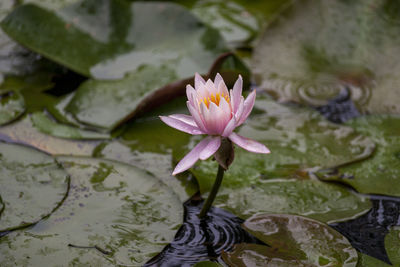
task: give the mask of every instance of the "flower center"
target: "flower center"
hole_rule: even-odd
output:
[[[210,97],[206,97],[200,100],[199,104],[204,103],[208,109],[211,102],[214,102],[218,107],[221,99],[222,98],[224,98],[229,104],[229,95],[224,95],[224,93],[219,93],[215,94],[211,94]]]

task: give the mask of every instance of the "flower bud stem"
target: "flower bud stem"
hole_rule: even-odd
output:
[[[217,175],[213,186],[211,192],[210,192],[208,197],[203,205],[202,209],[198,216],[201,219],[205,217],[211,207],[214,200],[216,196],[223,179],[224,174],[225,170],[221,165],[219,165]]]

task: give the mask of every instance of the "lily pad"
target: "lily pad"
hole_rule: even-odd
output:
[[[177,196],[155,177],[140,169],[117,162],[87,158],[79,158],[65,157],[60,159],[71,176],[71,188],[68,196],[63,205],[47,219],[42,221],[32,228],[2,238],[0,242],[0,249],[2,256],[0,260],[0,265],[5,266],[10,263],[30,265],[44,265],[49,266],[57,262],[67,265],[105,266],[125,265],[138,266],[142,265],[153,256],[162,250],[165,245],[172,241],[183,217],[183,207]]]
[[[360,117],[346,123],[359,132],[371,138],[377,145],[376,151],[371,158],[346,166],[339,168],[337,172],[329,170],[318,173],[319,177],[326,180],[334,180],[349,184],[355,188],[358,192],[365,193],[400,196],[400,148],[398,145],[400,142],[400,117],[393,115],[368,115],[370,116]]]
[[[0,91],[0,125],[2,125],[10,122],[22,115],[25,110],[25,104],[23,96],[18,92],[16,91]]]
[[[50,11],[32,4],[23,5],[15,9],[1,24],[5,32],[14,39],[29,48],[83,75],[104,79],[114,79],[123,78],[126,73],[135,71],[145,64],[158,68],[164,65],[174,67],[175,75],[180,78],[186,78],[192,76],[194,72],[205,73],[218,55],[226,50],[224,42],[217,31],[206,26],[197,19],[187,10],[173,3],[147,2],[131,2],[116,0],[85,0],[56,11]]]
[[[233,163],[225,174],[223,188],[239,188],[263,179],[273,178],[296,177],[300,179],[307,179],[309,171],[331,166],[338,166],[363,159],[371,155],[375,146],[371,139],[359,134],[349,127],[337,125],[327,121],[315,111],[301,107],[281,105],[272,101],[264,95],[258,95],[252,115],[237,133],[241,135],[258,141],[266,145],[272,152],[268,155],[256,154],[248,152],[240,148],[235,149],[235,159]],[[213,184],[217,168],[217,162],[204,160],[191,170],[199,182],[201,193],[208,192]],[[186,151],[175,151],[175,159],[181,159]],[[190,145],[196,144],[199,137],[194,137]]]
[[[244,222],[244,228],[256,237],[270,246],[252,245],[243,244],[238,246],[232,253],[223,253],[223,259],[231,266],[265,266],[267,262],[273,266],[340,266],[347,267],[356,266],[358,258],[357,252],[343,236],[328,226],[320,222],[303,217],[291,215],[277,214],[265,214],[263,215],[255,216]],[[261,258],[264,263],[264,265],[259,265]]]
[[[356,195],[350,192],[346,189],[340,186],[313,180],[277,179],[270,179],[250,183],[244,178],[241,187],[235,188],[229,185],[229,181],[225,180],[216,198],[215,205],[220,208],[227,210],[244,219],[251,217],[253,215],[263,213],[288,213],[306,216],[323,222],[330,223],[337,221],[341,221],[357,217],[367,212],[371,207],[371,203],[367,198]]]
[[[62,203],[68,191],[69,185],[69,177],[65,171],[51,156],[33,149],[17,145],[4,144],[0,142],[0,193],[2,202],[5,207],[0,219],[0,232],[11,230],[22,227],[28,226],[37,222],[51,213]]]
[[[89,80],[80,86],[65,109],[68,112],[74,115],[77,120],[83,123],[109,129],[113,128],[119,124],[134,112],[142,101],[156,90],[170,83],[178,78],[173,69],[166,67],[157,68],[149,67],[144,67],[134,73],[129,75],[124,79],[117,81],[106,81]]]
[[[361,253],[359,253],[359,258],[358,262],[357,267],[375,267],[379,266],[380,267],[390,267],[394,265],[390,265],[380,260],[365,254]]]
[[[210,0],[212,1],[198,1],[191,7],[191,11],[201,20],[205,23],[219,30],[221,34],[228,43],[234,47],[244,45],[255,38],[260,30],[261,24],[258,18],[245,9],[245,5],[243,6],[233,1]]]
[[[7,142],[10,142],[22,144],[30,146],[46,152],[53,155],[67,155],[88,156],[92,154],[93,150],[101,141],[95,140],[80,140],[80,141],[57,138],[40,132],[32,125],[32,122],[28,115],[24,117],[24,118],[15,123],[1,127],[0,128],[0,140]]]
[[[107,139],[111,137],[107,134],[94,132],[80,129],[76,127],[59,123],[51,119],[48,115],[43,112],[36,112],[31,115],[31,119],[34,126],[40,131],[46,134],[49,134],[56,137],[71,139]]]
[[[268,91],[281,101],[295,101],[316,106],[323,105],[336,96],[346,87],[350,89],[352,98],[360,112],[367,113],[400,113],[400,95],[397,89],[400,85],[400,80],[397,74],[400,70],[399,58],[400,52],[400,28],[399,3],[395,1],[377,1],[371,2],[359,0],[353,1],[343,1],[339,0],[329,1],[308,0],[296,2],[278,19],[268,27],[253,54],[253,68],[257,82],[264,89]]]
[[[385,240],[385,247],[390,260],[393,266],[400,266],[400,229],[399,227],[395,227],[391,229],[390,229],[389,233],[386,235]]]

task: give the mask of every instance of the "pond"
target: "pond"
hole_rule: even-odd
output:
[[[344,266],[349,267],[400,266],[400,2],[391,0],[277,0],[261,1],[184,0],[155,1],[112,0],[1,0],[0,8],[0,266]],[[219,84],[221,76],[229,89],[238,88],[237,81],[243,78],[243,110],[253,111],[243,124],[235,122],[234,133],[258,142],[229,137],[235,145],[233,162],[226,171],[212,207],[204,218],[197,217],[213,186],[221,160],[201,155],[201,159],[178,174],[172,175],[176,165],[206,137],[184,133],[168,126],[159,117],[174,114],[190,114],[187,105],[186,85],[199,83],[196,73]],[[240,113],[231,94],[197,103],[206,110],[228,103],[235,116]],[[261,144],[270,150],[269,154],[251,153],[241,147]],[[209,133],[218,143],[220,133]],[[250,102],[256,91],[254,106]]]

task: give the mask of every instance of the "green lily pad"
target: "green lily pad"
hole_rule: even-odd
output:
[[[223,188],[239,188],[260,180],[260,178],[266,179],[271,178],[297,177],[301,179],[308,178],[307,172],[330,166],[338,166],[363,159],[371,155],[375,145],[369,138],[359,134],[349,127],[337,125],[329,122],[313,110],[300,107],[280,105],[262,95],[258,95],[252,115],[237,132],[241,135],[258,141],[266,145],[271,151],[269,155],[251,153],[240,148],[235,148],[235,160],[225,175]],[[217,168],[217,162],[209,160],[200,162],[197,167],[190,169],[199,181],[201,193],[208,192],[213,184]],[[181,159],[187,150],[175,152],[175,159]],[[200,138],[194,137],[190,145],[196,144]]]
[[[68,191],[69,185],[69,177],[62,167],[50,156],[33,149],[17,145],[4,144],[0,142],[0,193],[2,202],[5,207],[0,219],[0,232],[27,226],[35,223],[47,216],[57,208],[62,202]]]
[[[2,125],[10,122],[14,120],[23,114],[25,110],[25,104],[23,96],[18,92],[16,91],[0,91],[0,125]]]
[[[240,5],[232,1],[219,1],[212,0],[210,1],[198,1],[191,7],[191,11],[201,20],[205,23],[219,30],[221,34],[227,42],[233,46],[238,46],[243,45],[255,38],[260,30],[261,24],[256,17],[246,10],[245,6]]]
[[[1,127],[0,128],[0,140],[7,142],[13,142],[28,145],[53,155],[66,155],[89,156],[92,154],[93,150],[101,141],[97,140],[68,140],[55,137],[44,134],[37,130],[32,124],[32,122],[28,115],[24,117],[24,118],[15,123]]]
[[[176,80],[177,78],[173,69],[166,67],[157,68],[149,67],[144,67],[136,72],[129,75],[124,79],[117,81],[105,81],[89,80],[80,86],[65,109],[66,111],[71,113],[79,121],[83,123],[105,128],[112,129],[134,113],[138,106],[145,98],[154,93],[155,90]]]
[[[385,247],[389,258],[392,264],[392,265],[397,267],[400,266],[400,227],[393,227],[386,236],[385,239]]]
[[[346,166],[339,168],[337,172],[322,172],[318,173],[319,177],[326,180],[333,180],[346,183],[354,187],[358,192],[365,193],[391,195],[396,196],[400,196],[400,148],[398,145],[400,142],[400,117],[392,115],[371,115],[350,120],[347,124],[359,132],[371,138],[377,145],[376,151],[371,158]]]
[[[350,89],[352,98],[360,112],[367,113],[400,113],[400,95],[397,89],[400,85],[400,80],[397,74],[400,70],[400,30],[399,3],[395,1],[343,1],[339,0],[327,1],[310,0],[297,2],[277,20],[268,27],[253,54],[253,67],[258,84],[281,101],[295,101],[317,106],[326,104],[328,99],[335,97],[346,87]]]
[[[40,131],[46,134],[49,134],[56,137],[71,139],[107,139],[111,137],[107,134],[94,132],[80,129],[76,127],[59,123],[51,119],[49,116],[42,112],[36,112],[31,115],[31,119],[34,126]]]
[[[176,232],[180,225],[183,217],[183,207],[177,196],[155,177],[140,169],[124,164],[111,161],[87,158],[79,158],[65,157],[59,159],[71,175],[71,188],[68,196],[63,205],[47,219],[42,221],[32,228],[5,237],[0,240],[0,249],[2,256],[0,260],[0,265],[5,266],[9,263],[20,265],[44,265],[49,266],[56,262],[68,265],[104,266],[126,265],[140,266],[163,249],[165,245],[172,241]]]
[[[390,267],[394,265],[390,265],[382,261],[368,255],[361,253],[359,253],[359,258],[358,262],[357,267],[378,267],[376,266],[383,267]]]
[[[238,246],[232,253],[222,253],[223,259],[231,266],[266,266],[264,265],[256,265],[262,262],[270,264],[273,266],[340,266],[347,267],[356,266],[358,258],[357,252],[351,245],[348,240],[339,233],[323,223],[299,216],[279,214],[266,214],[255,216],[244,222],[244,228],[256,237],[270,246],[252,245],[243,244]]]
[[[85,0],[54,12],[31,4],[23,5],[15,9],[1,24],[5,32],[14,39],[29,48],[83,75],[104,79],[114,79],[123,78],[126,73],[138,70],[142,65],[150,65],[156,68],[166,65],[173,66],[176,76],[183,78],[191,77],[194,72],[205,73],[218,55],[226,50],[224,42],[217,31],[206,26],[197,19],[187,10],[173,3],[136,2],[132,3],[118,0]]]
[[[367,212],[371,207],[371,203],[367,198],[356,195],[341,186],[329,184],[314,180],[276,179],[270,179],[250,183],[244,178],[242,183],[242,187],[231,187],[229,181],[225,180],[218,194],[214,205],[229,211],[238,216],[244,219],[248,218],[256,214],[265,213],[288,213],[306,216],[323,222],[330,223],[355,218]]]
[[[256,0],[249,1],[243,0],[230,0],[226,1],[222,0],[171,0],[188,8],[203,22],[218,30],[230,46],[241,48],[246,46],[258,36],[260,30],[268,23],[274,20],[278,14],[290,6],[293,1],[285,0],[268,0],[270,1]]]

